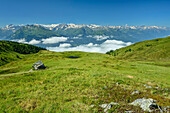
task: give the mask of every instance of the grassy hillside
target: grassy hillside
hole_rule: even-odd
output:
[[[23,58],[26,54],[36,53],[40,51],[41,50],[46,50],[43,48],[37,47],[32,45],[17,43],[18,42],[4,41],[0,41],[0,66],[15,60]]]
[[[160,65],[156,62],[150,61],[136,61],[118,60],[114,59],[111,55],[95,53],[75,52],[60,52],[40,51],[39,53],[33,54],[28,57],[21,59],[22,60],[12,62],[6,65],[0,66],[0,108],[0,112],[32,112],[36,113],[41,112],[57,112],[64,113],[71,112],[75,113],[80,112],[84,113],[99,112],[103,112],[103,109],[99,107],[99,105],[112,102],[116,102],[120,105],[114,105],[108,112],[119,112],[123,113],[126,111],[133,111],[138,113],[143,112],[141,108],[132,106],[128,104],[136,99],[145,97],[150,98],[157,100],[157,104],[161,106],[170,106],[169,88],[170,86],[170,67],[168,66]],[[44,70],[32,71],[28,71],[31,69],[34,62],[39,61],[37,60],[41,60],[48,68]],[[136,90],[140,92],[139,94],[131,95],[131,93]],[[152,88],[147,88],[143,85],[148,85]],[[95,105],[94,107],[90,107],[90,105]],[[167,62],[163,62],[164,64]]]
[[[136,43],[127,47],[122,48],[114,51],[107,52],[107,54],[113,55],[115,58],[122,59],[128,59],[145,60],[157,60],[166,61],[170,61],[170,37],[165,37],[167,38],[160,38],[152,40],[143,41],[143,42]]]
[[[23,27],[19,29],[14,33],[8,37],[6,38],[11,39],[21,39],[25,38],[27,41],[31,41],[33,39],[39,40],[39,39],[52,37],[53,36],[62,36],[57,33],[53,31],[46,29],[45,28],[41,26],[31,25],[26,25],[28,26],[23,26]]]

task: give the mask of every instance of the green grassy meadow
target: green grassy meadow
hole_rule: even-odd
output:
[[[131,110],[135,112],[144,112],[138,107],[132,106],[128,104],[132,102],[136,99],[145,97],[150,98],[157,100],[157,104],[161,106],[170,106],[170,94],[169,96],[170,88],[170,61],[139,61],[124,59],[120,59],[118,60],[114,57],[110,55],[97,53],[75,52],[54,52],[43,50],[35,54],[31,54],[24,58],[16,61],[13,61],[7,64],[0,67],[0,112],[8,113],[11,112],[15,113],[22,112],[26,113],[27,112],[37,113],[42,112],[57,112],[61,113],[78,112],[84,113],[99,112],[103,112],[103,109],[99,107],[99,105],[112,102],[116,102],[120,104],[112,107],[109,112],[123,112]],[[32,67],[33,63],[38,62],[36,61],[40,60],[48,67],[44,70],[39,70],[29,71]],[[131,93],[136,90],[140,92],[139,94],[131,95]],[[146,88],[144,85],[152,86],[152,88]],[[74,60],[68,57],[79,57]],[[162,89],[157,89],[154,87],[159,87]],[[94,107],[90,107],[90,105],[95,105]],[[115,84],[119,82],[119,85]]]
[[[146,61],[144,60],[157,61],[163,61],[165,62],[170,61],[170,35],[169,37],[163,38],[159,38],[152,40],[148,40],[132,44],[132,45],[118,49],[114,51],[110,50],[112,51],[107,52],[107,54],[109,54],[113,56],[118,59],[126,59],[141,60]]]

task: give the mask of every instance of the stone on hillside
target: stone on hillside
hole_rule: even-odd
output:
[[[98,106],[102,107],[100,108],[106,108],[108,104],[103,104]]]
[[[28,71],[32,72],[34,70],[31,69]]]
[[[162,89],[159,87],[154,87],[157,89]]]
[[[34,63],[32,67],[36,70],[43,69],[45,69],[46,68],[42,62],[42,61],[39,60],[38,62]]]
[[[125,113],[135,113],[132,111],[125,111]]]
[[[170,111],[169,107],[170,109],[170,106],[166,106],[168,107],[162,107],[162,111],[163,110],[166,112]]]
[[[143,98],[141,99],[137,99],[133,102],[129,104],[136,106],[140,106],[144,111],[148,111],[151,112],[154,111],[149,108],[155,108],[153,109],[161,108],[154,102],[156,101],[150,98],[148,99]]]
[[[90,107],[94,107],[96,105],[90,105]]]
[[[112,102],[108,104],[106,104],[98,105],[103,108],[104,108],[104,112],[107,112],[109,108],[110,110],[112,106],[115,105],[120,105],[117,103]]]
[[[138,94],[139,94],[139,91],[138,90],[133,92],[132,91],[131,95]]]
[[[110,104],[108,104],[106,108],[105,107],[104,112],[107,112],[110,108],[111,110],[112,105]]]
[[[153,87],[145,84],[144,86],[147,88],[151,88]]]
[[[114,105],[119,105],[119,103],[112,102],[109,104]]]
[[[121,84],[117,82],[116,85],[120,85]]]
[[[109,87],[105,86],[104,85],[104,89],[107,89]]]

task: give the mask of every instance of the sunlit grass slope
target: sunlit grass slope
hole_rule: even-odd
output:
[[[149,40],[133,44],[129,46],[113,51],[108,52],[106,53],[112,55],[116,58],[121,59],[128,59],[145,60],[157,60],[166,61],[170,61],[170,36],[165,38],[160,38],[152,40]]]
[[[25,44],[9,41],[0,41],[0,66],[15,60],[21,59],[27,55],[30,54],[39,52],[41,50],[46,50],[43,48],[38,47],[31,45]]]
[[[120,104],[113,106],[110,112],[124,112],[130,110],[137,112],[144,112],[138,107],[134,107],[128,104],[136,99],[145,97],[150,98],[157,100],[157,104],[161,106],[170,106],[169,92],[170,82],[170,66],[165,66],[166,62],[138,61],[116,60],[111,55],[95,53],[77,52],[59,52],[41,51],[38,53],[34,54],[29,57],[24,58],[18,61],[14,61],[0,67],[0,111],[3,112],[57,112],[65,113],[66,112],[103,112],[99,105],[112,102],[116,102]],[[40,59],[48,68],[44,70],[32,71],[28,71],[32,68],[32,64]],[[140,90],[140,94],[131,95],[131,93],[136,90]],[[145,84],[153,87],[151,88],[145,88]],[[95,105],[95,107],[91,108],[90,105]],[[162,89],[157,89],[154,87],[159,87]],[[68,58],[70,57],[79,57],[77,58]],[[163,65],[157,65],[159,64],[165,64]],[[119,82],[119,85],[115,84]]]

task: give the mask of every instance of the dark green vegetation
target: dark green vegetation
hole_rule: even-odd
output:
[[[165,37],[167,38],[160,38],[152,40],[145,41],[137,43],[134,44],[127,47],[122,48],[114,51],[112,50],[106,53],[112,55],[115,57],[113,58],[123,59],[127,59],[144,60],[156,60],[168,62],[170,61],[170,37]],[[170,64],[169,65],[170,67]]]
[[[48,38],[54,36],[62,36],[57,33],[53,31],[46,29],[45,28],[41,26],[31,25],[26,25],[28,26],[24,26],[19,29],[11,35],[8,37],[6,38],[9,39],[21,39],[25,38],[27,42],[28,41],[31,41],[33,39],[40,40],[38,39]]]
[[[26,54],[30,54],[39,52],[41,50],[45,50],[44,48],[38,47],[32,45],[17,43],[18,42],[4,41],[0,41],[0,66],[15,60],[23,58]]]
[[[157,104],[161,106],[170,106],[169,90],[170,84],[170,66],[158,65],[162,63],[167,64],[169,62],[155,61],[139,61],[117,60],[113,56],[105,54],[94,53],[76,52],[60,52],[40,51],[39,53],[33,54],[18,61],[14,61],[0,67],[0,109],[1,112],[47,112],[58,112],[62,113],[73,112],[73,113],[82,112],[86,113],[89,112],[103,112],[103,109],[99,107],[99,105],[112,102],[117,102],[121,105],[115,105],[108,111],[113,112],[125,113],[124,112],[130,110],[137,112],[143,112],[141,108],[132,106],[128,104],[136,99],[145,97],[150,98],[157,100]],[[44,70],[33,71],[29,71],[34,63],[40,59],[48,68]],[[140,94],[131,95],[131,93],[136,90],[140,90]],[[143,85],[146,84],[152,86],[152,88],[147,88]],[[74,60],[68,57],[79,57]],[[121,85],[116,85],[117,81]],[[154,87],[159,87],[162,89],[157,89]],[[90,107],[90,105],[95,105],[95,107]]]

